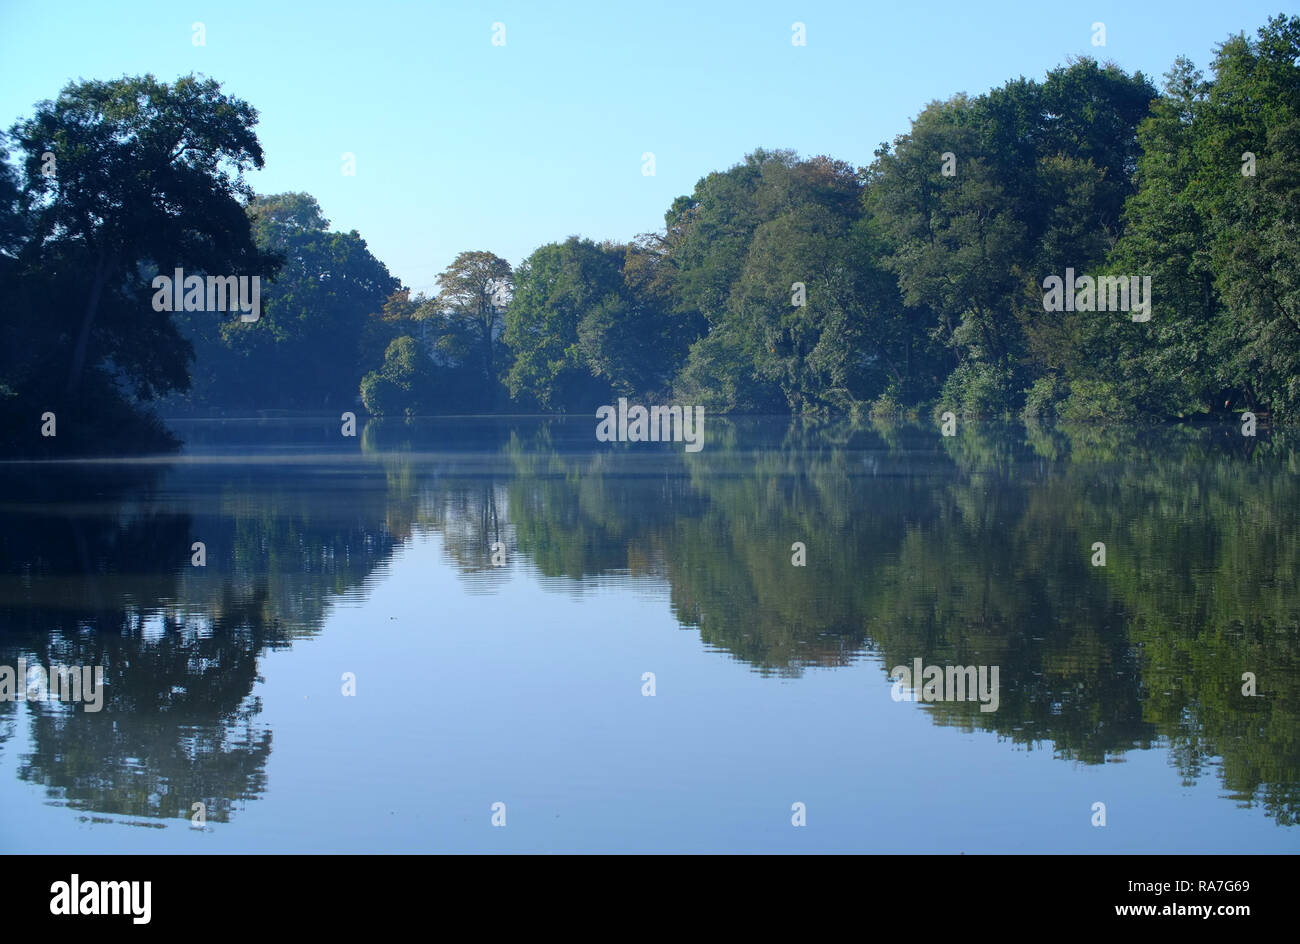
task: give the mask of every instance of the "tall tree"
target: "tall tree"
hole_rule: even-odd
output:
[[[973,100],[963,95],[925,109],[907,133],[879,153],[868,182],[869,206],[888,244],[887,266],[896,273],[908,306],[933,314],[938,339],[950,347],[955,364],[942,393],[944,403],[974,413],[1003,413],[1021,406],[1025,390],[1046,376],[1065,371],[1061,343],[1079,329],[1069,318],[1044,318],[1041,281],[1070,267],[1082,274],[1102,265],[1119,232],[1123,201],[1134,191],[1133,176],[1138,150],[1136,129],[1156,93],[1144,77],[1084,58],[1049,73],[1043,84],[1020,78]]]
[[[1203,114],[1199,153],[1202,169],[1200,203],[1213,223],[1212,264],[1235,339],[1226,370],[1250,407],[1263,406],[1294,415],[1300,411],[1300,248],[1300,16],[1276,16],[1259,30],[1256,38],[1233,37],[1220,47],[1213,64],[1214,77]],[[1245,174],[1247,153],[1255,155],[1254,174]]]
[[[623,286],[621,248],[574,237],[540,247],[523,262],[515,274],[514,295],[507,310],[505,338],[516,357],[507,378],[511,395],[549,410],[579,409],[607,401],[611,389],[609,381],[596,377],[583,349],[578,329],[584,318],[602,306],[618,305]]]
[[[72,280],[62,300],[80,299],[83,304],[58,314],[71,341],[65,389],[75,395],[87,370],[110,356],[143,396],[185,387],[186,350],[168,316],[140,303],[151,284],[137,275],[141,269],[169,272],[175,267],[220,274],[269,272],[254,244],[242,208],[252,192],[242,178],[246,169],[263,167],[262,150],[253,131],[258,113],[245,102],[223,95],[217,82],[188,76],[168,85],[149,76],[68,85],[54,102],[41,102],[34,117],[15,125],[12,134],[22,155],[24,211],[31,226],[19,259],[56,280]]]
[[[493,406],[493,394],[499,386],[497,347],[504,328],[504,316],[513,288],[513,274],[510,263],[488,251],[467,251],[459,253],[450,266],[438,276],[439,292],[434,302],[468,331],[480,360],[484,389],[492,392],[485,399],[485,406]]]
[[[272,275],[275,261],[258,250],[243,208],[251,194],[243,172],[263,165],[262,151],[253,130],[258,114],[247,102],[222,94],[218,82],[189,76],[168,85],[148,76],[68,84],[56,100],[39,103],[32,118],[16,123],[11,132],[20,165],[19,200],[25,225],[13,251],[9,277],[21,284],[6,322],[7,339],[24,352],[23,363],[4,362],[5,383],[43,409],[62,409],[80,419],[60,427],[60,441],[89,445],[97,435],[119,449],[131,448],[123,417],[138,414],[130,404],[187,388],[191,346],[179,333],[171,313],[152,309],[152,275],[183,268],[187,275]]]

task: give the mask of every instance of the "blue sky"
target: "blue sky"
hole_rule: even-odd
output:
[[[1268,2],[1002,3],[735,2],[408,3],[323,0],[309,4],[228,1],[121,3],[0,0],[0,123],[6,128],[72,80],[151,72],[165,81],[194,71],[214,77],[258,109],[267,166],[252,179],[259,192],[306,191],[316,196],[335,228],[358,230],[395,275],[416,290],[432,290],[436,276],[462,249],[490,249],[516,264],[539,245],[574,234],[623,240],[662,226],[664,210],[704,174],[731,166],[756,147],[786,147],[866,165],[878,144],[902,132],[926,102],[962,91],[976,94],[1019,75],[1038,78],[1071,55],[1090,54],[1159,79],[1179,53],[1205,68],[1215,45],[1234,32],[1252,33],[1282,6]],[[1092,46],[1093,22],[1106,24],[1106,47]],[[795,21],[806,24],[807,46],[790,43]],[[342,175],[342,153],[356,154],[356,176]],[[656,176],[642,175],[642,153],[655,154]],[[505,46],[492,45],[493,23],[505,23]],[[206,46],[191,42],[194,22],[205,24]]]

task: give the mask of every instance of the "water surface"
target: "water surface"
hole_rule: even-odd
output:
[[[325,419],[177,423],[188,444],[182,455],[138,461],[0,464],[0,662],[105,666],[103,710],[45,702],[0,702],[0,849],[13,852],[472,851],[1294,852],[1300,849],[1300,662],[1300,455],[1283,437],[1243,440],[1233,428],[1062,431],[966,424],[955,439],[910,426],[709,419],[703,451],[688,455],[680,444],[597,444],[592,418],[372,422],[354,439]],[[921,665],[998,667],[997,710],[975,701],[902,701],[891,671]],[[492,826],[493,803],[505,803],[506,827]],[[191,565],[195,541],[206,545],[205,567]],[[792,826],[793,804],[804,804],[807,826]],[[1106,544],[1106,566],[1093,566],[1096,541]],[[1257,694],[1243,695],[1243,673],[1254,673]],[[207,809],[203,829],[191,822],[196,801]]]

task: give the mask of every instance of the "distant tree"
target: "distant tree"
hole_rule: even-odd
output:
[[[452,264],[438,276],[439,293],[433,301],[441,310],[449,314],[455,327],[468,333],[471,346],[476,348],[484,391],[483,406],[491,407],[500,382],[496,351],[504,325],[504,316],[513,288],[513,274],[510,264],[504,259],[486,251],[468,251],[458,254]]]
[[[408,335],[394,339],[385,353],[384,363],[378,370],[370,372],[362,379],[360,387],[364,406],[369,412],[378,416],[400,414],[411,416],[432,411],[433,404],[429,401],[434,392],[434,378],[432,366],[426,353],[415,339]]]
[[[1167,74],[1163,95],[1153,103],[1149,117],[1139,127],[1138,137],[1142,150],[1137,165],[1137,190],[1127,202],[1124,230],[1110,255],[1108,268],[1117,273],[1151,275],[1154,295],[1151,321],[1136,325],[1123,318],[1075,319],[1080,328],[1061,343],[1060,352],[1072,362],[1068,374],[1073,391],[1065,412],[1081,419],[1104,412],[1111,395],[1141,414],[1163,417],[1199,411],[1223,387],[1230,384],[1225,365],[1233,338],[1215,287],[1211,253],[1210,223],[1196,199],[1196,182],[1202,173],[1196,140],[1202,129],[1195,117],[1203,109],[1209,85],[1190,61],[1181,57]]]
[[[511,396],[550,410],[579,409],[607,399],[611,384],[595,376],[579,335],[579,324],[601,306],[617,306],[623,289],[620,248],[573,237],[563,242],[541,246],[521,264],[515,274],[514,294],[506,315],[505,339],[516,357],[507,378]]]
[[[681,317],[674,309],[671,293],[670,244],[658,234],[645,234],[625,246],[610,243],[603,247],[618,264],[621,279],[614,289],[585,313],[578,324],[579,355],[593,375],[609,382],[619,395],[658,398],[668,396],[673,378],[687,356],[690,343],[699,335],[691,317]]]
[[[411,336],[423,340],[425,324],[424,312],[430,309],[429,300],[422,293],[412,294],[409,288],[403,286],[393,291],[385,301],[381,309],[369,313],[362,329],[360,344],[360,363],[366,367],[381,363],[389,344],[398,337]]]

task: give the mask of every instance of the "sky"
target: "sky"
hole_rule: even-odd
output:
[[[1157,84],[1179,54],[1206,68],[1216,45],[1232,34],[1253,32],[1284,9],[1278,0],[1045,3],[902,3],[743,0],[739,2],[557,2],[415,3],[315,0],[311,4],[226,0],[103,3],[0,0],[0,127],[7,128],[72,81],[151,73],[164,82],[193,72],[214,78],[257,109],[266,167],[249,178],[260,194],[302,190],[315,196],[334,228],[358,231],[395,276],[415,291],[436,291],[436,277],[462,250],[491,250],[516,265],[540,245],[574,235],[621,240],[661,228],[668,205],[710,171],[727,169],[757,147],[785,148],[866,165],[879,145],[904,132],[926,103],[964,91],[974,95],[1019,76],[1038,78],[1073,55],[1090,55],[1148,75]],[[1094,23],[1105,24],[1105,46],[1094,46]],[[794,23],[803,23],[806,45],[794,45]],[[355,155],[355,175],[344,175],[344,153]],[[644,173],[646,153],[654,154],[654,175]],[[194,44],[196,23],[203,24],[204,45]]]

